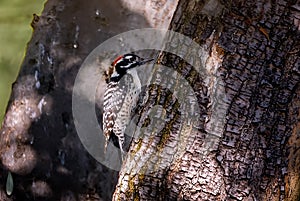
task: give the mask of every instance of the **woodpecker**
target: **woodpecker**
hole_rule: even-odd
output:
[[[108,84],[104,93],[103,116],[103,133],[105,137],[105,143],[104,150],[106,153],[107,146],[109,141],[113,133],[118,139],[119,147],[121,151],[121,156],[123,161],[124,152],[125,130],[131,119],[131,114],[133,110],[136,106],[138,101],[139,94],[141,89],[141,83],[136,71],[135,67],[140,66],[153,60],[154,59],[144,59],[134,54],[125,54],[115,59],[108,70],[104,73],[105,79]]]

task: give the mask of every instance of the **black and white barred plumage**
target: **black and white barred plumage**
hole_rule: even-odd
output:
[[[142,65],[152,60],[144,60],[138,56],[133,54],[127,54],[117,58],[112,64],[110,68],[106,73],[106,81],[108,84],[104,94],[103,117],[103,132],[106,140],[105,145],[105,150],[106,150],[110,138],[113,132],[118,138],[119,145],[121,152],[122,158],[124,153],[125,130],[127,126],[130,121],[132,111],[136,106],[141,88],[141,83],[137,74],[135,67]]]

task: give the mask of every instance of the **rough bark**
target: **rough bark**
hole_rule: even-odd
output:
[[[160,63],[171,67],[187,79],[195,91],[200,109],[196,115],[198,119],[192,123],[190,128],[186,123],[183,109],[189,109],[189,104],[177,102],[170,91],[165,90],[168,83],[176,83],[178,79],[175,74],[161,78],[164,73],[160,68],[153,69],[152,85],[148,87],[145,104],[141,108],[140,127],[149,125],[149,110],[160,104],[165,110],[156,110],[158,119],[166,119],[164,127],[159,130],[160,122],[155,119],[150,120],[151,128],[138,130],[130,148],[129,155],[122,167],[113,200],[299,200],[299,102],[300,60],[299,56],[300,38],[299,1],[279,1],[275,2],[265,1],[180,1],[172,20],[170,29],[184,34],[200,44],[209,55],[204,61],[206,69],[223,80],[226,96],[217,98],[228,106],[226,111],[225,126],[220,131],[219,135],[212,136],[208,134],[207,129],[211,120],[213,99],[208,95],[212,93],[215,80],[204,82],[207,78],[197,71],[198,66],[191,66],[174,55],[165,52],[159,59]],[[174,48],[188,48],[188,44],[181,40]],[[174,85],[176,90],[181,91],[180,86]]]

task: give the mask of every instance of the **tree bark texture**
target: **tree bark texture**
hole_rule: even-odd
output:
[[[210,83],[204,81],[208,78],[197,72],[197,66],[191,66],[172,54],[165,53],[159,58],[159,63],[170,66],[187,79],[195,91],[200,109],[195,115],[199,118],[190,125],[185,122],[184,109],[188,109],[191,103],[178,103],[165,88],[170,83],[178,81],[175,74],[161,78],[164,73],[160,68],[155,68],[152,77],[152,85],[148,87],[148,96],[141,110],[140,125],[146,125],[148,110],[160,104],[164,109],[157,112],[159,117],[167,120],[163,128],[157,132],[160,122],[153,120],[151,129],[144,129],[132,143],[129,156],[122,167],[113,200],[299,200],[299,132],[298,128],[299,112],[299,69],[300,65],[299,52],[300,42],[299,1],[232,1],[228,2],[208,1],[180,1],[172,20],[170,29],[182,33],[200,44],[209,55],[205,60],[204,68],[222,78],[224,86],[216,85],[225,88],[226,97],[218,97],[223,104],[228,106],[225,119],[225,127],[217,128],[219,135],[211,136],[206,132],[212,115],[211,94],[216,80],[210,79]],[[173,48],[186,49],[190,46],[183,41]],[[181,91],[180,86],[175,85],[175,91]]]
[[[213,1],[179,1],[178,5],[173,1],[95,1],[53,1],[47,2],[41,16],[35,16],[32,24],[34,32],[18,77],[13,86],[13,90],[1,130],[1,188],[0,195],[2,200],[218,200],[300,200],[299,166],[299,88],[300,8],[299,1]],[[193,67],[175,55],[165,52],[159,58],[159,63],[170,67],[185,78],[195,93],[199,108],[192,118],[192,122],[187,121],[185,110],[191,110],[195,103],[177,101],[183,94],[179,85],[175,85],[172,91],[166,90],[168,83],[175,83],[179,79],[173,74],[162,80],[163,69],[154,67],[151,84],[147,89],[144,104],[140,106],[140,117],[138,123],[142,128],[133,140],[127,157],[119,174],[99,164],[86,152],[78,139],[74,125],[71,108],[72,89],[76,75],[85,57],[99,44],[110,37],[127,30],[149,27],[168,28],[181,33],[198,43],[202,48],[199,57],[205,62]],[[225,127],[212,124],[213,107],[211,93],[222,86],[226,93],[226,97],[218,97],[219,102],[229,108],[220,111],[225,114]],[[14,189],[12,196],[5,195],[5,184],[8,171],[13,173]],[[183,49],[189,45],[180,40],[174,48]],[[155,112],[159,118],[148,120],[149,111]],[[215,135],[208,135],[207,131],[215,126]],[[214,76],[221,77],[223,85],[219,86]],[[159,127],[159,119],[166,119],[163,128]],[[198,68],[205,68],[208,73],[202,73]],[[178,91],[177,99],[172,95],[173,91]],[[189,57],[190,51],[184,56]]]

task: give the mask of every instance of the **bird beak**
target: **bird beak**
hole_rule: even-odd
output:
[[[139,65],[142,65],[154,60],[153,58],[151,59],[146,59],[139,62]]]

